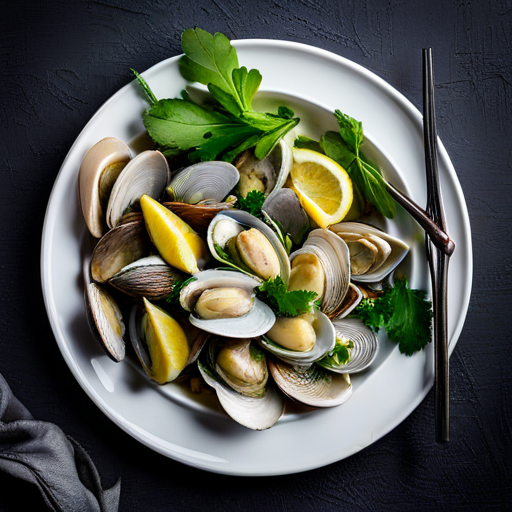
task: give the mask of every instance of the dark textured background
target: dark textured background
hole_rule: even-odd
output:
[[[58,1],[3,2],[0,23],[0,141],[0,369],[15,392],[37,418],[56,422],[88,450],[98,467],[106,487],[122,476],[121,510],[376,510],[474,510],[511,508],[511,451],[512,399],[511,370],[510,301],[512,293],[511,216],[512,170],[512,5],[511,1],[399,1],[362,0],[352,1],[281,0],[240,4],[234,0],[163,1],[159,0],[64,0]],[[444,447],[434,444],[432,392],[410,417],[384,438],[351,458],[318,470],[292,476],[252,479],[217,476],[192,469],[160,456],[138,443],[109,421],[79,387],[61,357],[47,320],[40,288],[39,258],[42,224],[48,197],[60,166],[73,141],[99,106],[130,79],[128,68],[143,70],[163,59],[180,53],[180,33],[194,25],[235,38],[272,38],[296,41],[330,50],[363,65],[388,81],[421,109],[421,47],[434,47],[439,132],[456,168],[468,205],[473,233],[475,271],[472,298],[466,324],[451,360],[451,442]],[[0,510],[15,511],[32,502],[34,511],[44,507],[33,489],[0,474]]]

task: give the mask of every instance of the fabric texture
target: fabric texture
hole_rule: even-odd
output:
[[[118,510],[120,494],[120,480],[110,489],[102,490],[99,474],[92,460],[82,447],[53,423],[35,420],[31,414],[13,394],[5,379],[0,373],[0,470],[37,486],[50,510],[68,512],[114,512]]]

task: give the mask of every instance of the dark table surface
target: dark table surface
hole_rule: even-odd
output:
[[[505,509],[511,507],[512,404],[510,323],[506,319],[512,293],[511,221],[512,169],[512,7],[510,1],[343,1],[283,0],[247,3],[228,0],[165,1],[157,0],[66,0],[3,3],[0,36],[1,79],[0,84],[0,194],[0,370],[20,399],[37,418],[55,422],[84,446],[98,466],[105,487],[122,477],[121,510],[410,510],[414,509],[457,510]],[[132,439],[104,416],[78,385],[61,356],[48,322],[41,294],[39,261],[42,224],[49,195],[60,165],[78,134],[100,105],[130,80],[129,67],[143,70],[165,58],[179,54],[181,31],[195,25],[236,38],[272,38],[296,41],[327,49],[361,64],[389,82],[421,109],[421,47],[434,47],[438,130],[453,162],[466,197],[473,234],[474,266],[473,292],[465,326],[451,360],[451,442],[445,446],[434,443],[433,391],[399,427],[360,453],[330,466],[297,475],[257,479],[219,476],[192,469],[157,454]],[[0,474],[0,509],[13,512],[31,504],[36,511],[45,507],[33,488]]]

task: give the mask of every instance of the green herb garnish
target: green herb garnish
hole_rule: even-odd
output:
[[[181,290],[190,283],[198,279],[194,277],[188,277],[177,281],[173,286],[171,293],[165,298],[165,302],[173,304],[179,304],[180,294]]]
[[[317,363],[326,368],[332,367],[337,368],[345,365],[349,362],[350,358],[350,350],[354,347],[354,343],[350,340],[336,338],[336,343],[333,349],[323,358]]]
[[[225,261],[236,265],[235,261],[233,259],[230,254],[225,251],[218,243],[214,242],[214,247],[218,255]]]
[[[237,197],[236,208],[245,211],[258,218],[264,220],[262,212],[262,207],[266,197],[264,193],[256,190],[250,190],[245,198],[239,195]]]
[[[309,312],[315,304],[316,292],[303,290],[297,291],[288,291],[287,286],[279,275],[274,279],[270,278],[263,283],[260,287],[256,289],[256,293],[257,297],[268,305],[278,317],[294,317]]]
[[[383,216],[390,218],[394,218],[396,207],[394,200],[387,191],[387,183],[377,165],[368,160],[360,150],[360,146],[364,141],[362,123],[337,110],[334,113],[340,128],[340,132],[327,132],[320,138],[320,145],[324,153],[348,171],[350,177],[363,195]]]
[[[227,37],[219,33],[213,35],[199,28],[186,30],[182,36],[182,47],[185,54],[180,61],[180,71],[185,79],[206,85],[215,101],[212,105],[195,104],[187,94],[182,98],[157,100],[146,82],[135,72],[137,79],[148,97],[150,107],[143,115],[143,122],[152,139],[169,158],[187,152],[191,162],[218,160],[231,161],[242,151],[254,147],[255,156],[260,160],[267,156],[283,136],[299,123],[299,119],[293,117],[293,111],[286,107],[279,107],[277,114],[256,112],[252,108],[252,100],[259,87],[262,77],[258,70],[239,67],[237,53]]]
[[[355,310],[355,314],[369,327],[376,332],[382,327],[384,327],[390,340],[398,343],[400,352],[409,356],[425,347],[431,340],[431,321],[432,315],[431,302],[425,299],[426,293],[421,290],[409,289],[406,278],[396,279],[393,287],[388,287],[384,289],[383,293],[374,299],[364,299]]]

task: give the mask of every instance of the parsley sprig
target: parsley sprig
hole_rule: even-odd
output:
[[[264,282],[260,287],[256,289],[256,293],[257,297],[269,306],[273,310],[277,317],[294,317],[309,312],[315,305],[316,292],[303,290],[297,291],[287,291],[287,285],[279,275],[274,279],[271,278]]]
[[[269,154],[281,138],[300,122],[288,107],[279,107],[277,114],[252,111],[252,100],[260,85],[262,78],[258,70],[239,66],[237,54],[227,37],[220,33],[214,35],[197,28],[185,30],[182,36],[182,47],[185,54],[180,61],[180,72],[185,79],[206,85],[214,100],[212,104],[196,104],[186,93],[180,98],[158,100],[142,77],[134,72],[147,97],[151,107],[143,114],[143,122],[150,136],[168,158],[186,153],[191,162],[218,160],[231,161],[244,150],[254,148],[255,157],[262,159]]]
[[[431,302],[426,299],[426,294],[423,290],[410,289],[406,278],[396,279],[393,287],[388,287],[384,289],[383,293],[374,299],[364,299],[355,310],[355,314],[369,327],[376,332],[382,327],[386,330],[389,339],[399,344],[400,352],[409,356],[425,347],[431,340],[431,321],[432,315]]]
[[[266,197],[264,193],[256,190],[250,190],[245,198],[239,195],[237,197],[236,208],[245,211],[262,220],[264,219],[262,212],[262,206],[265,201]]]
[[[174,284],[171,292],[165,299],[166,302],[172,304],[179,304],[180,294],[181,290],[190,283],[198,279],[190,276],[179,280]]]

